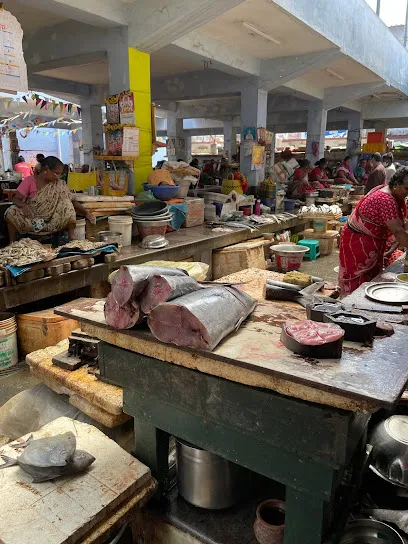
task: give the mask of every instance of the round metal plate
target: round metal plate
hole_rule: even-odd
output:
[[[392,283],[377,283],[366,287],[365,292],[366,296],[372,300],[379,302],[391,304],[403,304],[408,303],[408,286],[400,284]]]

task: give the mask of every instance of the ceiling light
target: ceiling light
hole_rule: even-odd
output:
[[[281,45],[281,42],[275,38],[272,37],[250,24],[244,21],[243,20],[242,24],[246,29],[252,32],[257,34],[267,40],[270,41],[276,45]]]
[[[327,73],[335,77],[340,80],[345,80],[345,77],[344,77],[336,72],[330,69],[331,68],[327,68],[325,69]]]

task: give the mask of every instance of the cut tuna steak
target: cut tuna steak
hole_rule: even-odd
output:
[[[300,343],[304,345],[308,345],[315,346],[334,342],[344,337],[344,330],[340,327],[338,325],[325,323],[319,323],[309,320],[303,320],[305,321],[291,322],[286,322],[285,327],[286,333]]]
[[[121,306],[115,301],[112,293],[109,293],[105,303],[104,312],[106,324],[111,327],[117,329],[129,329],[136,325],[139,321],[140,317],[139,304],[134,300]]]
[[[219,286],[202,289],[181,297],[171,302],[167,302],[159,305],[152,310],[148,318],[148,324],[154,336],[162,342],[171,343],[181,346],[209,350],[213,350],[224,337],[234,330],[238,328],[241,324],[256,307],[256,302],[247,294],[232,287],[223,287]]]
[[[163,274],[169,276],[188,276],[186,271],[176,268],[171,268],[143,265],[131,265],[127,266],[122,266],[115,276],[112,282],[112,291],[114,298],[121,307],[131,300],[140,295],[147,285],[149,279],[154,275],[159,275]]]
[[[141,309],[145,314],[149,314],[154,308],[160,304],[188,294],[204,288],[194,279],[188,276],[170,276],[166,275],[154,275],[149,281],[148,285],[141,295],[140,304]]]

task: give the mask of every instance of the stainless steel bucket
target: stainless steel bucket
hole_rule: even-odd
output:
[[[177,473],[179,494],[188,502],[196,506],[208,509],[222,509],[230,507],[239,502],[244,492],[248,477],[248,472],[243,468],[211,452],[195,447],[177,438],[176,444],[177,448]]]

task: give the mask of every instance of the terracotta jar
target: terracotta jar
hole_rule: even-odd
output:
[[[256,513],[256,519],[254,523],[254,530],[255,536],[259,544],[283,544],[284,540],[285,518],[285,502],[276,499],[272,499],[262,502],[258,507]]]

